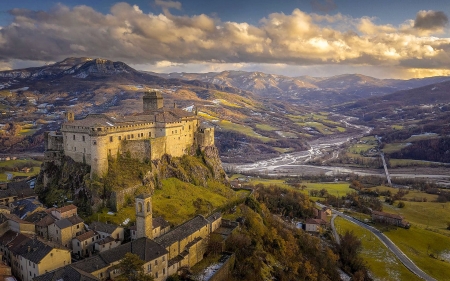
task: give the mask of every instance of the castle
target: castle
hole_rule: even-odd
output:
[[[175,106],[171,108],[163,107],[163,98],[160,92],[156,91],[143,93],[143,113],[121,117],[111,117],[104,114],[90,114],[79,120],[74,120],[74,114],[70,112],[66,113],[66,121],[62,124],[61,132],[47,132],[45,139],[45,160],[54,160],[61,156],[61,152],[78,162],[87,164],[91,166],[91,177],[95,174],[101,177],[108,171],[108,155],[113,157],[126,152],[130,152],[132,157],[142,160],[152,160],[159,159],[165,154],[177,157],[184,156],[192,147],[201,148],[214,145],[214,129],[201,126],[197,114],[180,109]]]

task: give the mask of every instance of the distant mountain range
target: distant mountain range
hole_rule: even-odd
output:
[[[290,77],[259,72],[231,71],[225,71],[221,72],[199,73],[171,73],[167,74],[155,73],[151,74],[166,78],[174,78],[186,80],[197,80],[224,86],[237,88],[253,92],[256,95],[266,98],[275,98],[291,102],[295,102],[310,106],[328,106],[367,98],[375,96],[380,96],[396,92],[400,90],[411,89],[426,85],[450,80],[450,77],[432,77],[428,78],[404,80],[394,79],[380,79],[358,74],[347,74],[330,77],[311,77],[307,76],[295,77]]]
[[[115,114],[132,114],[142,111],[141,98],[142,92],[156,88],[163,92],[165,105],[173,105],[192,110],[195,105],[204,119],[216,128],[217,141],[222,157],[235,161],[248,161],[275,156],[283,152],[307,149],[305,141],[326,135],[350,135],[353,129],[345,126],[336,113],[358,117],[361,123],[386,129],[391,125],[401,123],[406,131],[412,126],[421,126],[439,134],[446,132],[448,128],[435,121],[441,118],[447,121],[450,98],[450,77],[436,77],[410,80],[378,79],[363,75],[351,74],[322,78],[304,76],[300,77],[289,77],[258,72],[228,71],[217,73],[182,73],[160,74],[136,70],[124,63],[102,59],[82,58],[69,58],[54,64],[37,67],[0,72],[0,112],[3,123],[19,122],[28,129],[18,136],[5,135],[0,126],[0,151],[19,151],[35,147],[42,150],[43,131],[59,129],[64,111],[74,111],[77,117],[92,113],[108,112]],[[320,111],[334,112],[316,114]],[[406,118],[412,120],[405,123]]]

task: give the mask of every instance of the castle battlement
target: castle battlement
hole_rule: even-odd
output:
[[[61,133],[56,137],[54,132],[48,133],[46,139],[46,151],[63,151],[65,155],[70,157],[77,162],[84,162],[91,166],[91,177],[95,174],[101,177],[108,171],[108,156],[115,156],[128,151],[134,156],[142,160],[147,159],[151,160],[160,159],[165,153],[175,157],[180,157],[186,154],[193,146],[202,148],[208,146],[214,145],[214,129],[202,127],[196,114],[175,107],[169,108],[163,107],[163,99],[161,93],[153,91],[144,93],[143,100],[143,113],[121,117],[111,117],[105,114],[90,114],[81,119],[75,120],[73,113],[66,113],[66,121],[61,127]]]

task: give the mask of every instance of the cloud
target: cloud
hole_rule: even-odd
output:
[[[321,0],[312,0],[311,3],[312,9],[315,11],[326,13],[327,13],[336,9],[337,9],[337,6],[334,0],[324,0],[324,2],[323,4]]]
[[[172,8],[173,9],[181,10],[182,5],[181,4],[180,2],[176,1],[169,1],[159,0],[155,0],[155,5],[160,6],[163,10],[167,11]]]
[[[423,30],[438,30],[442,29],[447,25],[449,20],[447,16],[444,12],[440,11],[431,11],[433,10],[426,11],[422,10],[417,13],[416,18],[414,22],[414,28],[415,28]]]
[[[0,29],[0,61],[20,60],[25,61],[57,61],[71,56],[98,57],[122,61],[132,64],[153,64],[160,69],[166,66],[203,65],[207,64],[217,69],[217,65],[262,64],[275,64],[301,66],[321,65],[352,66],[369,66],[423,69],[448,69],[450,64],[450,38],[431,36],[431,31],[424,32],[415,26],[417,21],[410,20],[398,26],[386,24],[377,24],[375,18],[352,18],[341,14],[327,15],[308,14],[298,9],[289,14],[273,13],[262,19],[255,25],[244,22],[223,22],[219,19],[205,15],[183,16],[173,15],[167,12],[159,14],[145,13],[136,5],[132,6],[126,3],[119,3],[112,6],[108,14],[99,13],[89,6],[78,6],[71,8],[60,4],[47,11],[36,11],[21,9],[15,9],[9,12],[13,19],[12,23]],[[158,0],[159,5],[166,9],[181,7],[178,3]]]

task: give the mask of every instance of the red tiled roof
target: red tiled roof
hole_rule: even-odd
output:
[[[67,212],[74,209],[78,209],[77,208],[75,205],[71,204],[70,205],[64,206],[60,208],[57,208],[56,210],[61,213]]]
[[[93,237],[98,234],[96,233],[98,232],[92,231],[94,230],[89,230],[89,231],[76,237],[79,241],[84,241]]]

